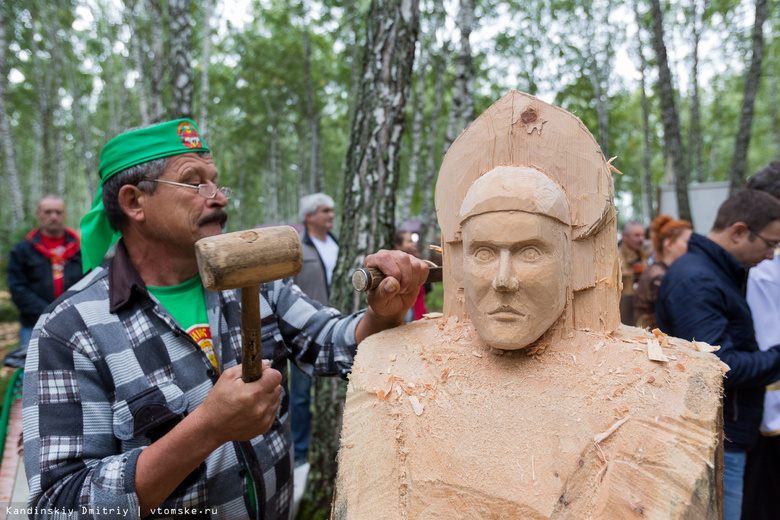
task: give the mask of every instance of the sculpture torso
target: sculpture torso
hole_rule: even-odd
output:
[[[710,355],[696,352],[677,339],[667,354],[676,358],[664,363],[648,360],[647,343],[653,336],[639,329],[621,327],[615,336],[578,331],[571,338],[550,346],[540,356],[530,357],[524,352],[503,352],[485,347],[470,325],[440,318],[410,325],[373,336],[360,345],[347,397],[335,513],[336,519],[488,519],[685,518],[710,518],[716,468],[709,466],[719,442],[717,425],[721,370]],[[629,418],[605,439],[595,444],[594,439],[624,418]]]

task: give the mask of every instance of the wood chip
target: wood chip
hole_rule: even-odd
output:
[[[423,319],[437,319],[442,317],[444,315],[440,312],[430,312],[432,313],[427,313],[422,315]]]
[[[653,361],[668,362],[669,360],[665,354],[663,353],[662,348],[658,340],[656,339],[648,342],[648,358]]]
[[[474,351],[471,353],[476,357],[481,358],[483,357],[481,353]]]
[[[721,348],[718,346],[713,346],[706,343],[702,342],[693,341],[692,343],[697,350],[701,352],[706,352],[711,353],[719,350]]]
[[[411,395],[410,397],[409,395],[409,400],[416,415],[418,416],[422,415],[423,411],[423,406],[419,401],[419,399],[415,396]]]
[[[609,429],[602,433],[595,435],[593,439],[594,443],[598,444],[607,438],[613,433],[621,426],[632,417],[629,415],[624,418],[614,423]]]

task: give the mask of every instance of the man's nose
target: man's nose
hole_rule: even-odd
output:
[[[519,285],[518,281],[513,271],[510,252],[507,250],[502,250],[499,252],[498,267],[493,283],[493,288],[498,291],[514,291],[518,289]]]

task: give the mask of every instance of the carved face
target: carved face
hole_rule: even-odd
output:
[[[491,347],[506,350],[522,349],[535,341],[559,318],[566,304],[566,291],[569,280],[568,271],[570,239],[568,226],[546,216],[516,211],[500,211],[477,215],[466,220],[462,227],[464,262],[463,268],[465,300],[469,315],[480,337]]]

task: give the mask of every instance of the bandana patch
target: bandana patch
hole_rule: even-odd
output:
[[[178,125],[177,132],[181,138],[184,146],[191,149],[202,148],[203,146],[197,130],[189,121],[183,121]]]

